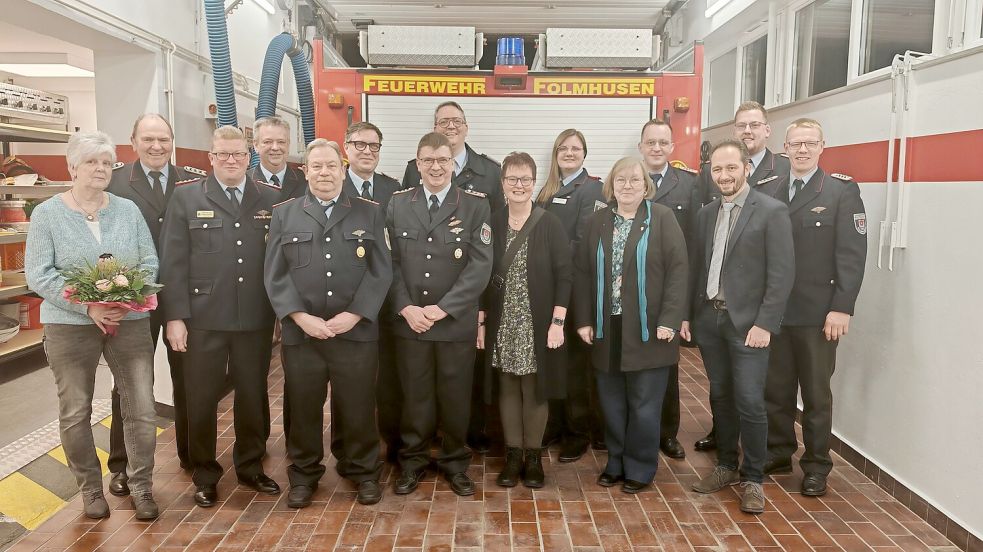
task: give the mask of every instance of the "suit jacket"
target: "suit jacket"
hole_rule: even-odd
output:
[[[383,214],[385,213],[393,193],[400,189],[400,185],[398,181],[382,173],[375,173],[373,179],[373,195],[372,200],[377,203]],[[347,169],[346,169],[344,185],[344,190],[351,197],[360,196],[362,190],[356,188]]]
[[[552,350],[547,347],[547,335],[553,316],[554,306],[568,307],[572,286],[572,253],[563,223],[553,214],[546,212],[527,238],[526,283],[529,297],[537,371],[536,395],[539,400],[562,399],[566,393],[567,345]],[[500,288],[493,282],[488,286],[485,298],[485,307],[487,311],[485,369],[485,401],[492,404],[492,391],[496,388],[492,370],[493,350],[499,333],[504,331],[505,339],[514,334],[514,328],[500,328],[506,288],[504,282]],[[493,273],[506,278],[508,268],[503,266],[508,230],[508,209],[503,209],[491,215],[494,254]]]
[[[747,181],[752,188],[768,185],[765,190],[757,190],[770,195],[774,195],[774,186],[781,175],[788,175],[790,171],[790,160],[783,154],[775,154],[766,148],[765,154],[761,161],[754,169]],[[704,205],[720,197],[720,193],[711,176],[708,162],[701,167],[700,180],[700,185]]]
[[[309,191],[304,197],[288,201],[274,207],[265,259],[265,286],[276,315],[282,322],[283,343],[287,345],[299,344],[310,338],[288,315],[295,312],[305,312],[327,320],[342,312],[357,314],[363,317],[352,329],[336,338],[354,341],[374,341],[378,339],[377,317],[392,280],[391,258],[385,239],[384,215],[374,202],[351,196],[343,188],[329,218],[325,217],[324,208]]]
[[[146,222],[158,252],[160,251],[160,234],[167,208],[174,191],[177,182],[200,178],[200,176],[172,164],[168,164],[168,177],[165,187],[163,204],[159,201],[152,190],[151,183],[139,161],[119,165],[115,168],[110,182],[107,191],[116,195],[133,201],[138,207]]]
[[[544,206],[548,211],[558,217],[562,223],[566,233],[574,248],[582,238],[590,216],[598,209],[606,207],[607,203],[603,197],[601,181],[589,175],[586,170],[582,169],[579,175],[571,182],[560,187],[556,194]]]
[[[261,183],[265,183],[278,190],[279,194],[278,203],[294,198],[302,197],[307,193],[308,187],[308,183],[304,174],[300,171],[289,166],[287,166],[283,181],[279,187],[267,182],[264,174],[260,166],[256,166],[251,173],[252,178],[256,181]]]
[[[791,226],[786,204],[751,189],[729,236],[721,272],[721,285],[725,292],[728,313],[738,333],[745,334],[755,325],[775,334],[779,333],[786,304],[794,281],[795,263]],[[698,214],[697,259],[701,264],[694,290],[693,309],[708,308],[706,292],[709,269],[713,251],[714,232],[721,200],[717,199],[702,208]],[[699,343],[699,334],[694,338]]]
[[[656,339],[657,326],[662,326],[678,330],[688,311],[687,289],[688,270],[685,238],[669,207],[644,200],[635,215],[625,248],[622,275],[622,361],[620,371],[634,371],[676,364],[679,357],[679,335],[669,342]],[[611,331],[612,247],[614,228],[614,207],[608,207],[592,215],[584,240],[580,242],[575,258],[574,319],[576,329],[588,326],[594,328],[595,338],[591,353],[594,369],[608,372],[620,369],[610,365],[612,343],[609,336]],[[640,289],[638,257],[644,254],[644,289]],[[648,332],[647,338],[643,337],[643,326]]]
[[[466,163],[461,172],[453,177],[452,183],[464,190],[476,191],[485,194],[492,213],[505,206],[501,180],[501,169],[499,163],[482,154],[475,152],[469,145],[464,144],[468,153]],[[421,177],[416,165],[416,159],[411,159],[407,165],[402,182],[403,188],[408,188],[421,186]]]
[[[402,320],[396,321],[394,329],[396,335],[404,338],[434,341],[476,341],[478,307],[481,295],[489,281],[492,264],[491,230],[489,224],[489,209],[486,199],[452,186],[432,221],[429,214],[427,200],[422,186],[394,193],[387,209],[386,225],[392,248],[393,280],[389,295],[392,312],[398,313],[408,305],[437,305],[449,315],[422,334],[417,334]]]
[[[819,168],[803,189],[798,192],[789,206],[795,252],[796,267],[795,282],[786,309],[783,324],[793,326],[823,326],[828,313],[832,310],[852,315],[864,276],[867,250],[867,223],[865,209],[857,183],[848,176],[827,174]],[[790,171],[786,172],[759,189],[783,201],[788,198]]]
[[[263,282],[265,248],[273,206],[279,198],[279,190],[246,177],[244,193],[237,211],[214,175],[176,187],[166,215],[161,237],[162,257],[168,259],[161,271],[161,280],[167,291],[162,298],[166,320],[184,319],[190,328],[205,330],[236,331],[252,331],[272,328],[274,317]]]

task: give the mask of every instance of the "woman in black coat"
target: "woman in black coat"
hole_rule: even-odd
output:
[[[600,401],[605,419],[605,438],[608,449],[608,463],[597,483],[608,488],[623,480],[622,491],[633,494],[647,487],[654,478],[658,464],[661,407],[667,384],[669,366],[677,362],[679,341],[676,334],[686,316],[688,275],[686,244],[681,230],[671,209],[650,201],[656,188],[638,158],[623,158],[614,165],[604,185],[605,196],[615,203],[593,215],[575,257],[575,320],[578,333],[583,341],[593,345],[592,358]]]
[[[499,403],[506,446],[506,464],[497,481],[499,485],[510,487],[516,485],[520,476],[527,487],[538,488],[544,485],[544,474],[541,462],[541,445],[548,414],[548,399],[564,398],[565,390],[565,366],[564,325],[572,284],[571,252],[568,238],[559,219],[531,202],[536,170],[535,162],[527,153],[513,152],[502,161],[502,181],[508,208],[494,212],[491,219],[494,253],[492,278],[484,300],[487,311],[487,334],[478,336],[486,348],[486,379],[497,377]],[[494,381],[486,381],[486,400],[490,402]]]

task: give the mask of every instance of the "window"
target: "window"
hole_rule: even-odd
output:
[[[709,68],[708,113],[708,124],[712,125],[727,121],[732,118],[735,107],[735,83],[737,76],[737,50],[735,49],[711,61]]]
[[[860,75],[891,66],[895,54],[904,54],[908,50],[928,53],[932,52],[935,0],[863,0]]]
[[[741,101],[753,100],[765,105],[766,85],[767,41],[767,34],[742,47],[742,80]]]
[[[792,65],[792,100],[800,100],[845,85],[847,81],[849,56],[849,41],[851,14],[851,0],[818,0],[794,13],[794,34],[795,40]]]

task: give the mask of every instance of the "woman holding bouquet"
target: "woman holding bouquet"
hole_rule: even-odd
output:
[[[69,465],[82,492],[86,517],[96,518],[108,517],[109,509],[103,494],[102,476],[90,426],[96,369],[102,354],[106,358],[121,395],[130,489],[138,519],[154,519],[159,513],[152,495],[152,475],[156,434],[153,389],[153,353],[148,314],[117,306],[80,303],[66,299],[74,290],[66,287],[66,273],[92,273],[109,265],[125,265],[131,278],[119,274],[91,282],[93,293],[125,295],[138,277],[151,284],[157,280],[158,260],[149,230],[135,203],[105,192],[110,180],[116,151],[109,136],[99,131],[74,133],[67,145],[67,164],[72,180],[71,189],[37,206],[32,214],[26,249],[25,267],[28,286],[44,299],[39,316],[44,326],[44,348],[57,385],[61,439]]]

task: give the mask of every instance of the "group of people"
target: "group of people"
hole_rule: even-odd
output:
[[[288,457],[289,507],[308,507],[324,472],[323,411],[330,383],[332,428],[330,447],[339,474],[355,484],[359,503],[374,504],[384,496],[379,481],[383,457],[400,466],[393,493],[412,494],[432,462],[459,496],[476,492],[467,470],[473,452],[489,452],[488,409],[497,403],[506,454],[497,485],[544,486],[543,447],[560,440],[559,462],[575,462],[592,446],[607,450],[607,463],[596,483],[635,494],[653,483],[661,452],[680,459],[678,359],[680,343],[699,346],[708,373],[714,428],[696,449],[718,449],[717,467],[692,488],[709,493],[740,482],[744,512],[764,511],[763,475],[791,471],[797,389],[804,398],[803,495],[821,496],[830,470],[831,382],[837,340],[847,332],[864,270],[866,221],[857,183],[817,167],[824,144],[820,123],[801,118],[787,128],[784,156],[767,151],[768,113],[759,103],[742,103],[735,117],[735,138],[715,144],[701,174],[669,163],[674,147],[670,123],[655,119],[642,125],[637,156],[619,159],[602,182],[586,173],[587,139],[575,128],[561,132],[554,143],[545,183],[537,192],[538,166],[529,153],[512,152],[499,164],[467,146],[468,123],[462,106],[450,100],[436,107],[433,131],[423,136],[401,182],[377,172],[383,137],[379,127],[364,121],[349,126],[342,145],[320,138],[307,145],[302,172],[287,166],[291,130],[285,120],[272,116],[255,122],[253,144],[262,162],[250,173],[248,140],[238,128],[220,126],[212,135],[208,176],[170,164],[174,133],[165,118],[149,113],[136,119],[131,139],[138,161],[115,164],[115,146],[103,132],[76,132],[66,154],[73,187],[35,208],[27,244],[27,282],[44,299],[45,349],[58,387],[62,441],[90,518],[109,516],[89,422],[96,365],[104,354],[115,378],[109,492],[132,496],[138,520],[159,515],[151,490],[154,445],[153,353],[162,328],[174,387],[176,445],[181,467],[192,472],[197,505],[208,508],[218,503],[217,406],[230,381],[234,392],[234,467],[239,483],[262,493],[279,494],[281,488],[262,468],[271,426],[267,380],[276,326],[280,331],[284,384],[283,426]],[[108,253],[160,278],[160,308],[148,314],[65,301],[63,271]]]

